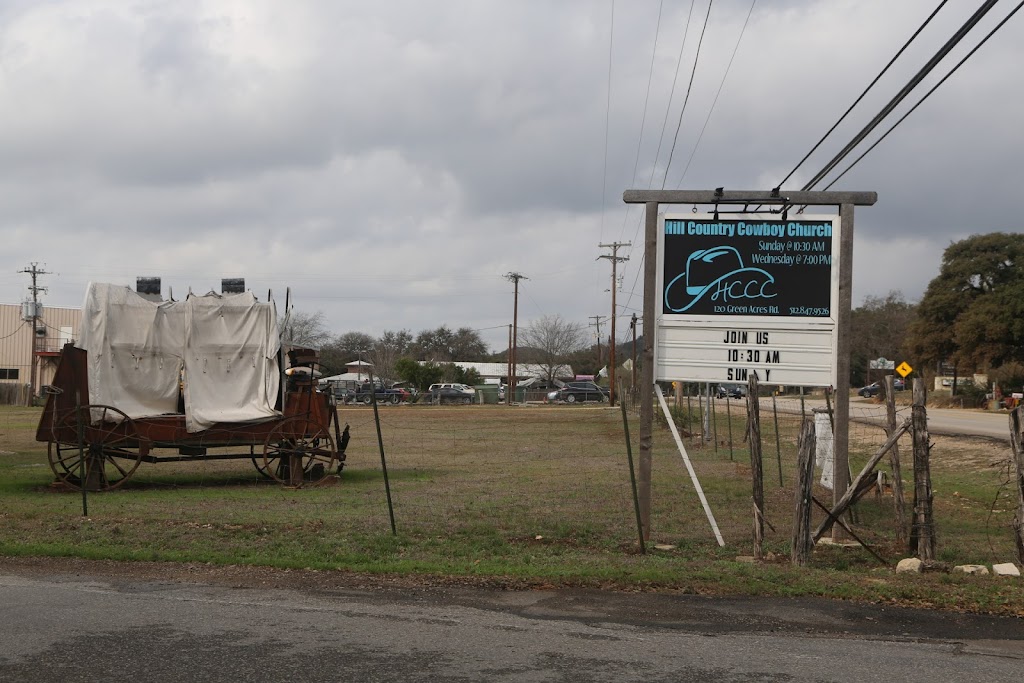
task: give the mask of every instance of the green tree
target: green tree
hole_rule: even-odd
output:
[[[347,332],[332,339],[321,347],[321,362],[323,371],[325,375],[341,374],[347,364],[360,359],[367,361],[376,341],[372,336],[361,332]]]
[[[470,328],[463,327],[453,332],[449,327],[443,325],[438,328],[420,331],[413,344],[414,352],[419,358],[440,363],[455,361],[483,361],[488,353],[488,348],[478,332]]]
[[[918,307],[918,314],[911,327],[909,347],[920,363],[950,362],[960,370],[993,369],[1007,362],[1024,360],[1024,239],[1018,234],[990,233],[971,237],[952,244],[945,250],[939,275],[931,281]]]
[[[462,327],[455,331],[451,351],[453,360],[471,362],[479,362],[484,361],[488,354],[488,347],[478,332],[470,328]]]
[[[415,342],[416,353],[420,359],[443,363],[453,361],[453,343],[456,336],[447,326],[443,325],[435,329],[421,331],[417,336]]]
[[[413,386],[424,391],[432,384],[442,381],[443,373],[443,368],[437,364],[429,362],[421,363],[409,357],[404,357],[397,360],[395,364],[395,371],[396,375]]]
[[[867,383],[868,363],[881,357],[899,362],[905,358],[903,348],[909,328],[913,321],[916,311],[916,306],[905,301],[902,292],[891,291],[884,297],[867,296],[861,307],[853,310],[851,318],[851,379],[853,383],[859,385]],[[882,373],[872,373],[871,381],[879,380]]]

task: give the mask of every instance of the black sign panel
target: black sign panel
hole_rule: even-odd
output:
[[[662,308],[664,314],[697,315],[740,315],[823,318],[831,316],[833,222],[829,220],[722,220],[696,217],[664,218],[664,258]]]

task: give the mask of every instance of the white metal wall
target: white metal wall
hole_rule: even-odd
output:
[[[22,304],[0,304],[0,383],[30,384],[33,353],[37,343],[50,350],[58,350],[67,339],[69,327],[71,340],[77,340],[81,319],[81,309],[43,307],[42,314],[37,321],[39,328],[45,331],[45,335],[34,335],[31,321],[22,320]],[[40,357],[39,368],[40,376],[39,385],[51,382],[56,365],[56,358]],[[4,378],[11,373],[3,371],[17,370],[17,379]]]

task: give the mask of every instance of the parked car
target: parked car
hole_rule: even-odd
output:
[[[431,386],[429,393],[431,403],[446,404],[454,403],[469,404],[473,402],[474,398],[473,394],[468,393],[463,389],[458,387],[464,387],[469,388],[465,385],[443,384],[437,384]]]
[[[384,388],[377,385],[373,391],[369,384],[363,384],[357,390],[351,400],[370,405],[373,401],[375,396],[377,404],[384,403],[397,404],[403,402],[408,401],[410,394],[405,389],[397,388]]]
[[[858,395],[862,397],[868,398],[876,396],[881,390],[881,385],[877,381],[858,390]]]
[[[582,381],[584,382],[568,382],[562,387],[547,394],[547,399],[549,402],[558,401],[564,401],[568,403],[574,403],[588,401],[597,401],[604,402],[608,400],[609,390],[592,382]]]
[[[346,404],[351,403],[355,396],[355,391],[351,388],[335,385],[330,388],[331,393],[337,403]]]
[[[455,389],[469,396],[471,399],[475,397],[476,392],[474,388],[461,383],[434,383],[428,388],[428,392],[432,394],[439,389]]]
[[[881,392],[881,383],[877,382],[874,382],[858,390],[858,395],[867,398],[873,397]],[[901,391],[905,390],[905,380],[898,378],[894,378],[893,385],[895,391]]]
[[[716,396],[719,399],[731,398],[734,399],[741,399],[745,397],[747,393],[747,389],[746,385],[740,384],[720,384],[717,389]]]

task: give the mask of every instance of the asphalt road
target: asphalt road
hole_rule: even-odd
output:
[[[231,574],[232,569],[154,565],[132,566],[69,560],[57,568],[31,560],[0,559],[0,682],[169,681],[319,682],[324,681],[692,681],[978,681],[1017,680],[1024,669],[1024,623],[1020,620],[813,600],[718,599],[693,596],[544,590],[481,590],[473,588],[387,585],[387,579],[358,578],[343,574],[246,569],[244,577]]]
[[[929,432],[939,435],[958,436],[976,436],[1010,442],[1009,418],[1007,413],[976,410],[944,409],[928,407],[927,411]],[[855,396],[850,398],[850,415],[852,420],[882,424],[886,418],[885,405],[872,400]],[[778,409],[790,413],[800,413],[800,400],[787,397],[775,399]],[[807,398],[805,402],[805,410],[809,411],[816,407],[825,408],[825,400]],[[898,421],[910,417],[910,406],[897,406]],[[761,398],[762,415],[771,408],[771,398]]]

